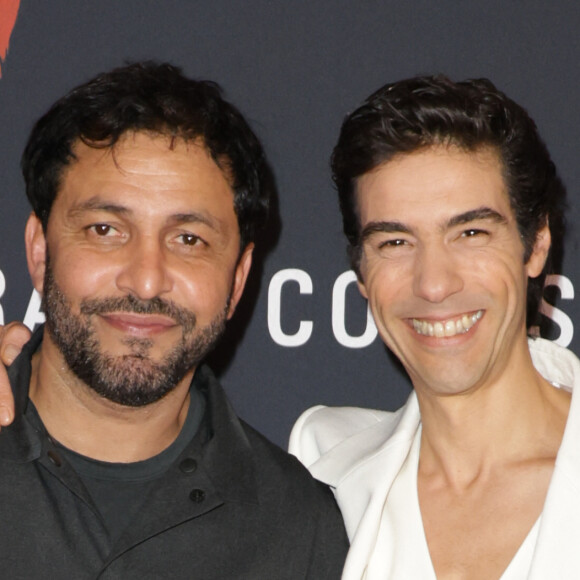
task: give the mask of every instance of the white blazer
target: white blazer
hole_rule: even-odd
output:
[[[351,546],[342,576],[343,580],[363,580],[366,576],[366,568],[374,549],[381,524],[381,555],[387,563],[385,569],[387,575],[389,554],[395,555],[397,529],[391,529],[382,517],[384,504],[393,483],[407,456],[420,423],[419,405],[413,392],[404,406],[394,413],[367,409],[315,407],[306,411],[298,420],[291,434],[289,450],[303,462],[315,477],[332,487],[343,515]],[[532,339],[530,343],[530,351],[537,370],[550,382],[573,389],[570,412],[544,506],[529,576],[529,580],[580,580],[580,393],[580,361],[572,352],[544,339]]]

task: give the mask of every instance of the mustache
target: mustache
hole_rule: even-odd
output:
[[[114,312],[124,312],[140,314],[157,314],[169,317],[183,327],[185,332],[191,331],[196,325],[196,317],[194,313],[176,304],[172,301],[157,297],[147,300],[141,300],[131,295],[120,297],[111,297],[99,299],[95,299],[83,300],[80,306],[80,312],[84,315],[93,315],[108,314]]]

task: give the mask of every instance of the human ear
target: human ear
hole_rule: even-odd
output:
[[[359,291],[363,298],[368,299],[368,295],[366,289],[363,276],[362,270],[364,267],[364,256],[361,252],[355,257],[353,248],[351,255],[351,266],[356,275],[357,284]]]
[[[360,276],[357,276],[357,284],[360,294],[364,297],[362,298],[368,299],[368,296],[364,282]]]
[[[46,267],[46,240],[42,224],[38,217],[32,212],[28,219],[25,229],[25,241],[27,262],[30,276],[35,289],[42,295],[44,278]]]
[[[547,259],[551,244],[551,236],[548,221],[546,221],[542,228],[538,231],[531,254],[526,266],[528,277],[533,278],[539,276],[542,272]]]
[[[241,298],[251,267],[254,244],[250,242],[244,249],[240,257],[236,266],[230,301],[228,308],[227,319],[231,319],[235,311],[235,309]]]

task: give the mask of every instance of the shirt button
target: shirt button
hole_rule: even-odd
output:
[[[203,490],[199,489],[193,489],[190,494],[189,496],[191,501],[195,503],[200,503],[204,501],[205,497],[205,493]]]
[[[179,467],[182,472],[187,474],[195,472],[197,468],[197,463],[195,459],[191,458],[186,458],[180,463]]]
[[[62,461],[59,455],[55,452],[51,450],[50,449],[47,453],[49,459],[56,467],[60,467],[62,465]]]

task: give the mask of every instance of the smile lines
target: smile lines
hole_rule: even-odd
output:
[[[468,332],[483,315],[483,310],[480,310],[470,315],[464,315],[456,320],[440,321],[433,323],[428,322],[424,320],[412,319],[414,329],[418,334],[440,338],[443,337],[450,337]]]

